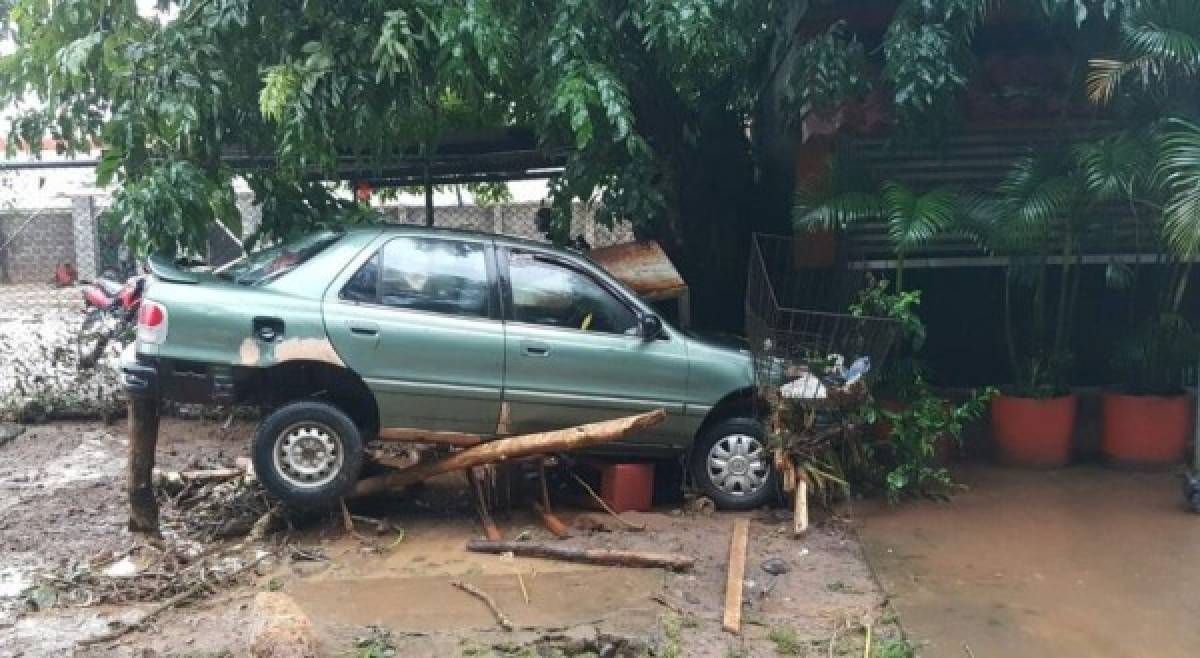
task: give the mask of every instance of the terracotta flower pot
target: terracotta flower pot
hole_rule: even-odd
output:
[[[1070,461],[1073,434],[1078,398],[1073,394],[1060,397],[1044,399],[999,395],[991,403],[991,427],[1002,461],[1011,465],[1038,467],[1057,467],[1065,465]]]
[[[1106,458],[1113,462],[1131,465],[1165,465],[1181,462],[1184,458],[1188,439],[1191,435],[1194,410],[1192,398],[1185,394],[1173,396],[1132,395],[1105,393],[1102,397],[1102,434],[1101,449]]]

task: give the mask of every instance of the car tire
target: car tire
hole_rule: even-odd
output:
[[[776,494],[776,475],[763,424],[753,418],[736,417],[717,422],[704,429],[694,445],[691,457],[691,472],[696,488],[713,500],[717,508],[725,510],[746,510],[758,508],[769,502]]]
[[[266,489],[287,504],[300,509],[327,509],[351,492],[361,473],[363,462],[363,444],[360,432],[352,420],[338,408],[323,402],[307,400],[290,403],[269,414],[259,425],[253,447],[253,461],[256,472]]]

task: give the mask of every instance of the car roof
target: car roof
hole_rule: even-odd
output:
[[[502,245],[527,247],[577,256],[584,255],[577,250],[557,246],[550,243],[512,236],[481,231],[444,227],[386,223],[382,224],[349,227],[345,227],[346,232],[376,232],[381,230],[386,233],[390,233],[410,235],[422,235],[430,237],[463,237],[479,239],[490,239]]]

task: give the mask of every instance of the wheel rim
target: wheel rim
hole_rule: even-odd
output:
[[[755,494],[765,485],[769,469],[766,451],[761,441],[752,436],[743,434],[733,434],[722,438],[715,442],[708,452],[707,461],[708,474],[714,486],[723,493],[735,496],[747,496]]]
[[[290,485],[300,488],[316,488],[327,484],[335,478],[344,460],[344,452],[340,435],[324,424],[313,422],[304,422],[290,426],[278,435],[273,450],[275,470]]]

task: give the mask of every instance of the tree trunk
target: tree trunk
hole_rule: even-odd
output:
[[[1012,284],[1011,264],[1004,272],[1004,323],[1005,339],[1010,365],[1014,379],[1018,381],[1022,378],[1020,363],[1017,356],[1016,339],[1013,327]]]
[[[393,488],[402,488],[444,473],[466,469],[500,461],[548,453],[571,451],[614,440],[662,422],[666,417],[666,412],[660,409],[637,415],[547,432],[500,439],[468,448],[445,459],[413,467],[394,473],[371,478],[360,481],[354,491],[354,495],[365,495]]]
[[[130,508],[129,531],[159,536],[159,511],[153,488],[153,474],[159,425],[159,399],[155,397],[133,397],[129,403],[129,431],[130,435],[128,469],[128,489]]]

